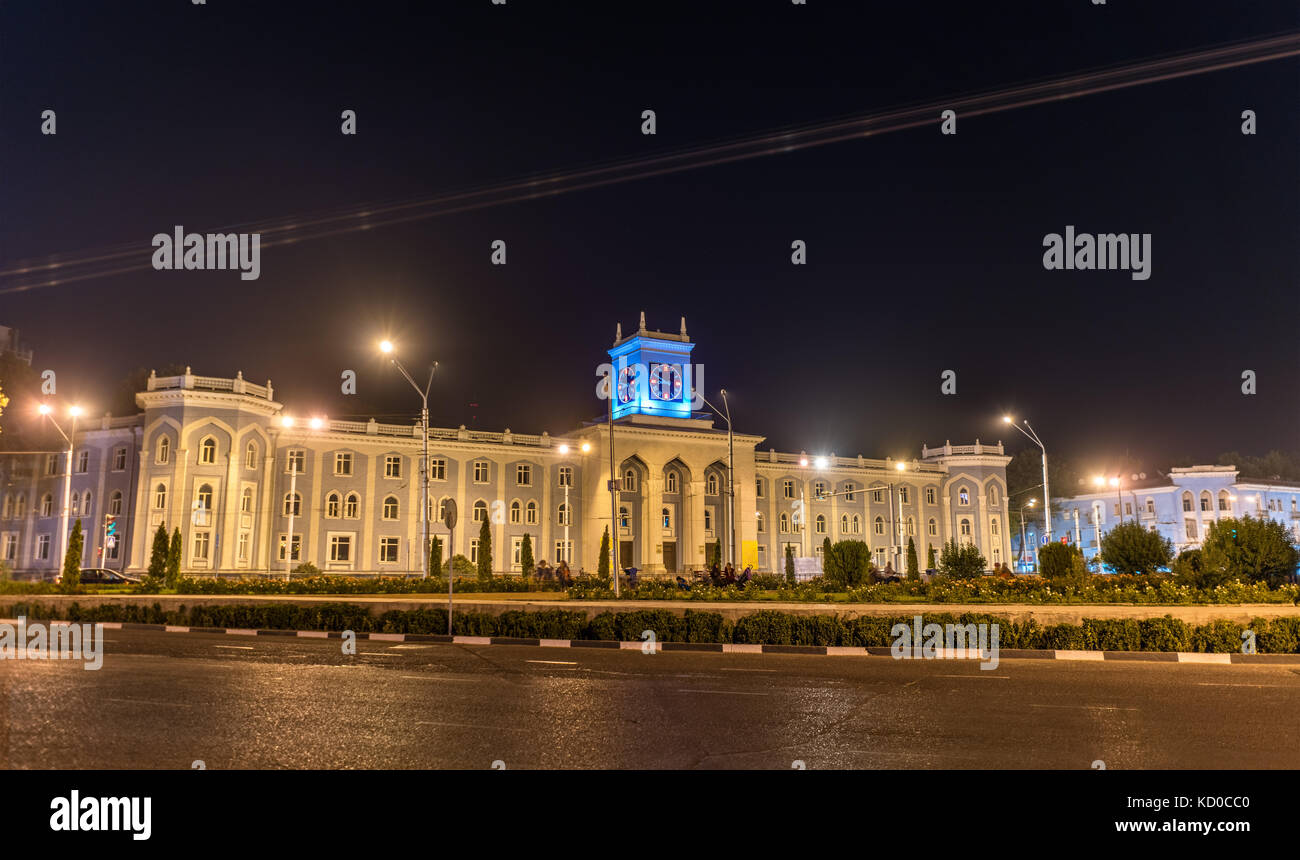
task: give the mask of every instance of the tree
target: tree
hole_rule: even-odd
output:
[[[1204,563],[1204,556],[1201,549],[1188,549],[1181,551],[1171,564],[1172,573],[1178,583],[1201,589],[1214,587],[1227,581],[1228,577],[1225,571],[1221,570],[1213,571],[1206,570]]]
[[[598,576],[603,579],[609,579],[611,570],[610,555],[610,538],[609,527],[606,525],[602,538],[599,551],[598,568]]]
[[[1150,574],[1156,573],[1158,568],[1167,566],[1173,555],[1172,543],[1153,529],[1145,528],[1137,522],[1128,521],[1116,526],[1103,536],[1101,543],[1101,559],[1118,573],[1135,574],[1139,573]]]
[[[928,547],[927,562],[927,569],[932,570],[936,568],[936,555],[934,545],[931,543]]]
[[[721,554],[720,541],[715,541],[707,545],[706,560],[706,565],[711,567],[715,564],[721,565]]]
[[[829,536],[828,536],[823,539],[822,552],[823,564],[823,568],[825,564],[825,560],[829,557],[830,550],[832,545]]]
[[[951,540],[945,543],[939,561],[939,570],[943,575],[960,579],[968,579],[980,576],[985,572],[986,560],[973,543],[961,543]]]
[[[1040,574],[1052,584],[1060,586],[1072,585],[1077,587],[1087,583],[1089,575],[1082,553],[1076,546],[1053,542],[1043,546],[1039,553]]]
[[[1272,587],[1292,579],[1300,562],[1300,552],[1292,542],[1290,535],[1283,525],[1269,518],[1246,515],[1239,519],[1227,518],[1210,524],[1202,546],[1203,569],[1209,576],[1223,580],[1239,579],[1254,582],[1266,582]]]
[[[866,542],[858,540],[843,540],[831,545],[825,556],[823,568],[825,578],[839,588],[853,587],[863,584],[867,579],[871,566],[871,556],[870,549]]]
[[[449,574],[457,579],[464,579],[476,574],[476,568],[475,564],[462,554],[455,554],[448,562],[446,566]]]
[[[520,554],[521,572],[521,576],[526,579],[530,577],[535,566],[532,546],[530,534],[525,533],[522,540]]]
[[[169,542],[167,530],[164,524],[160,523],[154,537],[148,569],[148,577],[157,581],[162,581],[166,575],[169,553]]]
[[[785,574],[788,583],[792,584],[796,582],[794,559],[793,549],[793,545],[787,543],[785,551]]]
[[[179,527],[176,527],[172,535],[167,558],[165,577],[166,585],[173,588],[179,583],[182,554],[182,539]]]
[[[493,566],[491,536],[491,532],[488,519],[484,517],[480,529],[477,565],[478,578],[482,581],[490,580],[493,573]]]
[[[65,591],[74,591],[81,584],[81,568],[83,545],[84,541],[80,517],[75,523],[69,538],[68,545],[65,555],[61,583]]]
[[[919,562],[917,552],[913,538],[909,536],[908,541],[906,563],[906,570],[907,578],[913,580],[919,579]]]
[[[442,559],[442,541],[440,537],[432,536],[430,544],[430,548],[428,568],[429,575],[439,577],[442,575],[443,566]]]

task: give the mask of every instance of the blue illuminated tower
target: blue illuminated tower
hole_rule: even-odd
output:
[[[687,335],[684,316],[681,322],[680,335],[646,330],[645,313],[641,312],[638,332],[623,338],[620,324],[614,345],[609,351],[617,382],[613,405],[613,420],[639,414],[690,419],[692,412],[693,368],[690,354],[694,346]]]

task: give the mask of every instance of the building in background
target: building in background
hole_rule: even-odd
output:
[[[140,414],[81,423],[75,437],[69,523],[82,520],[86,538],[83,565],[144,571],[158,526],[183,533],[183,570],[189,574],[279,572],[305,561],[331,572],[420,572],[419,425],[327,420],[315,429],[304,419],[284,427],[285,410],[269,384],[196,375],[187,368],[183,375],[151,378],[136,398]],[[902,568],[909,537],[924,568],[928,551],[951,539],[979,546],[990,566],[1010,562],[1004,454],[1001,444],[922,446],[919,458],[900,460],[759,451],[763,436],[733,433],[734,504],[729,504],[729,437],[712,414],[694,409],[696,372],[684,321],[679,334],[650,331],[642,325],[608,350],[616,378],[614,434],[617,564],[655,575],[702,568],[713,545],[724,561],[734,555],[741,567],[782,571],[787,545],[800,557],[819,557],[823,540],[858,539],[870,544],[877,564]],[[428,516],[444,547],[477,562],[481,524],[489,524],[494,570],[519,572],[522,538],[529,534],[535,558],[593,570],[611,517],[609,421],[599,417],[560,436],[430,427]],[[66,454],[0,454],[0,556],[20,574],[52,577],[60,568],[58,533]],[[455,499],[461,517],[453,538],[441,520],[448,499]],[[106,540],[108,517],[116,524],[117,541]]]

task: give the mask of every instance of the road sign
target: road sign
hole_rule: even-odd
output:
[[[457,524],[458,514],[457,506],[454,499],[448,498],[444,504],[443,522],[449,530],[454,528]]]
[[[109,535],[106,539],[106,547],[110,549],[115,547],[117,540],[115,536]]]

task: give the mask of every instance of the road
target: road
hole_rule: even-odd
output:
[[[9,768],[189,768],[199,759],[209,768],[488,768],[499,761],[507,768],[792,768],[895,768],[1088,769],[1099,759],[1109,768],[1300,768],[1300,730],[1292,717],[1300,707],[1300,670],[1288,666],[1004,660],[991,672],[972,661],[895,661],[888,658],[632,651],[360,641],[355,655],[343,655],[340,640],[109,630],[102,669],[88,672],[74,661],[0,661],[0,765]]]

